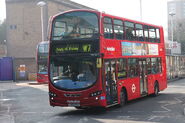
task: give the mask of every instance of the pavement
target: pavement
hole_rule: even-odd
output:
[[[175,81],[168,83],[168,88],[161,92],[159,96],[155,97],[151,97],[149,96],[131,101],[125,106],[120,108],[116,106],[109,108],[106,110],[100,110],[96,108],[89,110],[77,110],[71,107],[51,107],[49,104],[48,92],[48,88],[47,84],[35,84],[35,81],[30,82],[26,81],[22,82],[6,82],[0,83],[0,123],[185,123],[185,114],[184,110],[185,106],[185,79]]]

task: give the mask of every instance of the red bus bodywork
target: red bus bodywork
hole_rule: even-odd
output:
[[[41,74],[37,73],[37,82],[40,83],[48,83],[49,82],[48,77],[48,75],[46,74]]]
[[[63,106],[86,107],[93,107],[95,106],[108,107],[115,104],[120,104],[120,95],[122,90],[124,89],[126,94],[127,101],[142,97],[148,95],[155,93],[154,85],[157,83],[159,87],[159,92],[167,88],[166,73],[166,67],[165,52],[163,27],[153,25],[124,18],[113,16],[105,13],[101,13],[97,11],[85,10],[74,10],[66,12],[85,11],[95,13],[97,14],[99,22],[99,32],[100,30],[99,44],[100,50],[99,48],[100,57],[99,57],[101,64],[99,69],[98,67],[98,77],[95,84],[91,87],[86,89],[74,91],[64,90],[55,87],[52,81],[51,77],[49,77],[49,86],[50,106]],[[136,41],[122,40],[118,40],[114,38],[112,39],[108,39],[104,37],[104,27],[103,20],[106,16],[112,19],[118,19],[124,21],[128,21],[140,24],[154,27],[159,29],[160,33],[160,43],[147,42],[134,40]],[[118,59],[122,58],[127,60],[131,58],[136,58],[141,64],[139,65],[146,65],[145,59],[147,58],[151,59],[156,57],[160,57],[161,63],[161,67],[162,71],[158,73],[154,74],[144,74],[144,78],[147,83],[145,89],[147,89],[146,93],[144,94],[141,93],[141,83],[140,74],[135,77],[127,77],[122,79],[118,79]],[[133,43],[144,44],[153,46],[153,44],[158,47],[158,55],[131,55],[123,56],[122,52],[122,42]],[[105,71],[106,67],[106,63],[115,67],[116,85],[115,85],[117,92],[117,97],[115,103],[108,103],[108,96],[106,88],[106,73]],[[62,13],[53,17],[53,20],[58,16],[64,13]],[[52,50],[50,46],[49,55]],[[141,69],[137,71],[141,74]],[[49,67],[49,74],[51,70]],[[51,56],[49,62],[50,65]],[[113,61],[113,65],[112,63],[111,59]],[[50,37],[53,34],[51,33]],[[128,71],[128,66],[127,69]],[[93,95],[95,96],[90,96]]]
[[[48,43],[50,42],[46,41],[44,42],[40,42],[37,46],[37,50],[36,48],[37,54],[37,82],[40,83],[47,83],[49,82],[48,75],[48,71],[47,73],[48,69],[47,65],[48,57]]]

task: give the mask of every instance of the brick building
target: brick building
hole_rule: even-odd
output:
[[[7,53],[7,47],[5,43],[0,43],[0,59],[2,57],[6,57]]]
[[[26,80],[31,79],[30,76],[32,75],[36,75],[36,70],[37,72],[36,65],[36,46],[41,40],[41,12],[40,7],[36,4],[41,0],[6,0],[6,7],[7,35],[7,56],[9,57],[13,57],[14,61],[13,60],[14,66],[14,75],[16,80]],[[44,0],[46,3],[44,10],[44,30],[46,33],[47,29],[48,21],[49,17],[54,15],[57,13],[68,10],[73,9],[92,9],[90,8],[71,1],[69,0]],[[21,65],[25,65],[25,76],[21,75],[19,69]]]

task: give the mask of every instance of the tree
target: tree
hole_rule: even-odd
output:
[[[6,20],[4,20],[0,25],[0,44],[4,44],[6,42],[4,42],[6,39]]]

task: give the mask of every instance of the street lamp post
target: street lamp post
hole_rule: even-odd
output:
[[[142,22],[142,0],[140,0],[140,18]]]
[[[170,12],[169,14],[171,17],[171,35],[172,47],[173,49],[173,41],[174,43],[173,36],[173,25],[174,27],[173,22],[173,16],[176,14],[174,12]]]
[[[42,35],[42,41],[46,40],[45,39],[44,28],[44,6],[47,4],[43,1],[41,1],[37,3],[37,7],[38,5],[41,9],[41,30],[42,32],[41,31]]]

